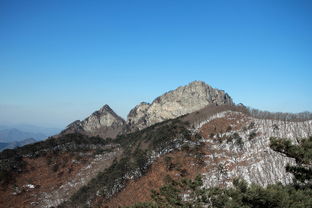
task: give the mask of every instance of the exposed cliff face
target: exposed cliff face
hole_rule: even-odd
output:
[[[195,81],[187,85],[180,87],[172,91],[170,91],[155,99],[151,104],[143,102],[136,106],[130,111],[126,122],[119,116],[107,105],[106,105],[82,121],[78,120],[70,124],[61,134],[76,133],[80,133],[92,136],[100,136],[104,138],[110,137],[114,139],[118,134],[127,133],[130,131],[140,130],[157,123],[196,111],[210,104],[224,105],[222,104],[232,105],[233,101],[229,95],[223,91],[213,88],[205,83],[200,81]]]
[[[141,129],[166,120],[176,118],[182,115],[196,111],[210,104],[216,104],[220,105],[225,104],[232,105],[233,102],[230,96],[226,93],[224,91],[213,88],[205,83],[200,81],[194,81],[188,85],[180,87],[172,91],[170,91],[157,98],[150,104],[146,103],[142,103],[138,105],[133,109],[129,113],[127,122],[131,129]]]
[[[113,138],[117,135],[124,132],[126,128],[126,122],[113,111],[108,105],[104,105],[100,110],[96,111],[91,115],[82,121],[77,120],[69,125],[68,126],[61,134],[73,133],[76,132],[92,136],[100,136],[104,138],[110,137]]]

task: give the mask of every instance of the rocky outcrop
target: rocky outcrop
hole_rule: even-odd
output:
[[[61,134],[76,133],[80,133],[92,136],[99,136],[105,138],[109,137],[112,138],[116,137],[119,134],[125,132],[126,128],[126,122],[111,109],[108,105],[104,105],[103,107],[82,121],[78,120],[68,125],[66,129],[65,130],[61,132]]]
[[[213,88],[205,83],[201,81],[194,81],[187,85],[168,92],[157,98],[150,104],[143,102],[138,105],[130,111],[128,115],[127,122],[132,130],[145,128],[154,124],[160,122],[170,119],[176,118],[183,115],[196,111],[210,104],[214,104],[221,105],[225,104],[232,105],[233,102],[230,96],[226,93],[224,91]]]
[[[223,104],[232,105],[233,101],[229,95],[223,91],[214,88],[201,81],[194,81],[187,85],[168,92],[157,98],[150,104],[145,102],[142,102],[131,110],[128,115],[127,122],[126,122],[119,116],[107,105],[106,105],[82,121],[78,120],[68,125],[67,128],[60,134],[76,133],[80,133],[92,136],[100,136],[104,138],[110,137],[113,138],[120,134],[130,132],[128,131],[140,130],[157,123],[196,111],[210,104],[223,105]]]

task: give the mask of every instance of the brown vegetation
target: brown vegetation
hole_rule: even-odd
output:
[[[175,151],[159,158],[156,162],[154,162],[147,173],[139,179],[130,181],[124,189],[113,197],[101,207],[106,208],[116,208],[122,206],[129,206],[135,203],[139,202],[143,202],[151,200],[150,193],[151,190],[158,190],[161,186],[165,185],[168,181],[169,176],[174,179],[177,179],[185,177],[188,178],[195,178],[198,174],[202,173],[202,166],[196,162],[196,158],[190,155],[190,153],[186,151]]]
[[[208,122],[201,127],[199,131],[202,136],[207,139],[210,138],[218,137],[218,134],[227,132],[232,131],[239,130],[246,126],[247,125],[249,120],[247,116],[243,114],[228,113],[230,114],[226,116],[228,117],[223,117],[214,119]]]
[[[196,126],[203,121],[207,120],[210,117],[218,113],[224,112],[225,111],[229,111],[240,112],[246,114],[248,114],[248,111],[246,107],[238,105],[239,106],[231,105],[221,105],[211,104],[202,109],[189,114],[182,118],[183,120],[188,122],[193,125]]]
[[[18,174],[14,184],[10,184],[5,187],[0,187],[0,203],[1,207],[19,208],[26,207],[31,207],[31,202],[34,202],[38,200],[38,198],[42,192],[50,192],[54,190],[69,180],[78,173],[81,168],[88,162],[90,158],[86,157],[82,158],[78,158],[70,153],[63,153],[65,154],[52,155],[44,156],[36,158],[25,158],[23,159],[27,164],[24,171]],[[27,187],[27,183],[28,184],[34,185],[34,188]]]

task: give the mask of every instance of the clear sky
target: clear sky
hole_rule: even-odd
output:
[[[289,112],[312,111],[312,1],[292,0],[227,0],[204,1],[190,0],[144,0],[140,1],[120,0],[101,1],[79,0],[68,1],[64,0],[0,0],[0,124],[23,123],[54,127],[63,127],[74,120],[82,119],[106,103],[125,118],[129,110],[141,101],[151,102],[154,98],[167,91],[195,80],[201,80],[217,88],[222,89],[229,93],[236,103],[240,103],[264,110]]]

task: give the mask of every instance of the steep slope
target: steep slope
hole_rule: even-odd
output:
[[[186,124],[178,120],[171,120],[154,125],[141,131],[139,131],[125,135],[120,136],[111,142],[119,144],[123,152],[120,158],[113,163],[109,168],[102,171],[89,183],[72,196],[68,201],[60,205],[60,207],[82,207],[86,206],[93,207],[98,207],[124,188],[130,181],[140,178],[148,171],[150,165],[160,156],[168,153],[175,149],[185,142],[191,142],[190,132],[186,128]]]
[[[79,134],[68,134],[55,138],[50,138],[44,141],[35,143],[11,150],[5,150],[0,153],[0,207],[7,207],[17,208],[26,207],[54,207],[58,205],[63,201],[69,199],[69,197],[85,185],[101,171],[111,165],[114,160],[121,154],[118,144],[113,144],[108,140],[104,140],[98,137],[90,137]]]
[[[102,207],[109,207],[116,208],[122,206],[128,206],[136,202],[142,202],[150,200],[150,189],[156,190],[168,182],[168,176],[174,179],[187,178],[194,178],[199,174],[203,177],[204,187],[218,187],[231,186],[234,179],[239,178],[245,179],[249,183],[253,183],[265,186],[279,182],[286,185],[292,181],[292,175],[285,170],[287,164],[295,164],[294,159],[289,158],[282,154],[274,151],[270,147],[270,137],[287,138],[296,143],[298,138],[305,138],[312,135],[312,121],[310,120],[299,122],[265,119],[259,119],[252,117],[244,107],[228,106],[218,106],[212,105],[181,118],[184,122],[190,122],[189,129],[193,136],[195,143],[191,144],[187,142],[182,145],[168,154],[162,155],[152,164],[150,169],[143,177],[132,181],[119,193],[106,202]],[[135,199],[131,196],[137,196]]]
[[[256,119],[237,112],[223,112],[218,114],[201,125],[197,126],[197,129],[203,137],[203,142],[207,144],[205,163],[210,167],[203,173],[204,187],[210,187],[222,185],[227,186],[231,185],[234,178],[243,178],[248,182],[265,186],[279,182],[286,185],[292,181],[291,174],[287,173],[285,169],[287,164],[294,164],[294,160],[274,151],[270,147],[270,137],[286,138],[296,142],[296,138],[306,138],[311,135],[312,125],[312,121],[298,122],[284,121],[261,119]],[[214,127],[220,128],[215,132]]]
[[[78,120],[68,125],[66,129],[61,132],[62,136],[63,134],[74,133],[78,133],[85,134],[91,136],[99,136],[103,138],[114,138],[119,134],[125,132],[126,128],[126,122],[111,109],[108,105],[104,105],[102,108],[97,111],[96,111],[91,115],[82,121]]]
[[[131,129],[142,129],[152,125],[156,123],[164,121],[170,119],[176,118],[182,115],[193,112],[202,108],[210,104],[215,104],[220,105],[225,104],[232,105],[233,103],[232,99],[228,94],[221,90],[215,89],[203,82],[199,81],[195,81],[187,85],[180,87],[172,91],[170,91],[157,98],[150,104],[143,102],[138,105],[130,111],[128,115],[127,122]]]

